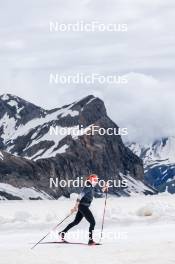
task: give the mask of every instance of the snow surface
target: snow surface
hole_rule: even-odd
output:
[[[0,159],[3,160],[4,158],[4,157],[1,151],[0,152]]]
[[[94,264],[98,263],[103,264],[168,264],[175,262],[175,235],[175,205],[174,200],[175,196],[165,193],[160,195],[150,196],[124,197],[120,198],[108,197],[105,221],[103,245],[94,247],[75,245],[71,245],[47,244],[39,245],[33,250],[30,249],[33,245],[68,214],[69,210],[74,204],[77,195],[72,195],[71,199],[61,198],[56,201],[0,201],[0,264],[7,264],[11,263],[20,264]],[[96,235],[101,226],[101,222],[104,203],[104,199],[94,199],[91,209],[96,219]],[[79,238],[73,237],[76,233],[88,229],[88,224],[84,219],[80,224],[71,231],[69,236],[69,240],[74,241],[88,241],[82,234]],[[66,220],[61,226],[48,237],[45,241],[57,241],[57,232],[66,226],[75,216],[71,216],[70,219]],[[106,236],[111,233],[113,236]]]
[[[74,110],[74,111],[70,109],[69,109],[63,113],[62,116],[63,117],[68,116],[66,115],[70,115],[72,117],[80,115],[79,114],[79,112]]]
[[[9,117],[7,113],[5,113],[3,117],[0,120],[0,128],[2,125],[3,129],[3,134],[1,135],[2,139],[3,137],[4,143],[9,140],[11,139],[12,132],[13,134],[16,128],[16,121],[14,117]]]
[[[88,130],[89,131],[92,125],[82,128],[84,129],[79,128],[79,125],[76,126],[69,127],[65,127],[63,128],[67,130],[67,134],[62,133],[64,134],[59,133],[59,130],[64,127],[58,126],[57,125],[57,129],[58,133],[51,133],[51,131],[50,130],[41,137],[39,137],[35,139],[33,135],[32,138],[32,143],[27,146],[26,150],[30,148],[35,145],[39,144],[40,142],[47,141],[53,142],[53,144],[50,148],[46,149],[42,149],[40,150],[31,157],[25,156],[25,158],[27,158],[35,160],[43,158],[55,157],[57,154],[64,153],[69,146],[66,144],[61,147],[57,149],[58,146],[60,141],[68,135],[72,135],[70,136],[74,139],[78,139],[78,136],[81,135],[85,134]]]
[[[53,120],[57,120],[58,118],[58,116],[64,116],[70,115],[73,117],[78,115],[79,113],[78,111],[74,111],[70,109],[71,106],[66,107],[68,108],[62,108],[52,113],[48,114],[44,117],[36,118],[30,121],[26,124],[24,125],[20,125],[17,129],[16,126],[16,121],[14,118],[10,118],[6,113],[0,121],[0,126],[4,125],[5,130],[6,129],[3,134],[4,136],[4,143],[9,140],[11,139],[13,140],[20,136],[22,136],[28,134],[30,130],[34,129],[36,127],[45,125],[47,123],[52,121]],[[17,108],[17,111],[19,113],[19,110],[23,109],[21,108],[18,109],[17,105],[17,102],[13,102],[11,101],[8,103],[12,106],[16,106]],[[6,139],[5,137],[6,134]]]
[[[125,180],[127,181],[127,186],[128,188],[124,191],[127,192],[129,195],[134,196],[138,194],[143,194],[143,191],[150,191],[152,194],[152,189],[147,186],[142,182],[139,180],[137,180],[130,176],[129,174],[126,176],[120,172],[120,177],[121,177]]]
[[[51,199],[51,197],[49,195],[42,191],[37,190],[34,188],[28,188],[24,187],[20,188],[15,187],[9,184],[4,183],[0,183],[0,192],[4,192],[20,198],[22,199],[26,199],[26,200],[31,198],[35,198],[35,199],[39,197],[41,199]],[[1,201],[1,197],[0,199]]]
[[[17,111],[16,117],[19,118],[20,118],[19,113],[22,112],[20,111],[24,109],[24,106],[20,107],[19,106],[17,100],[18,99],[14,100],[10,100],[8,103],[8,105],[9,105],[16,108],[16,113]]]
[[[20,118],[20,111],[25,107],[19,107],[18,101],[18,97],[12,97],[15,99],[10,99],[10,97],[6,94],[1,97],[2,100],[7,101],[7,104],[11,106],[16,108],[16,114],[14,117],[10,117],[6,112],[0,121],[0,126],[4,132],[1,136],[3,140],[3,143],[7,145],[7,151],[11,153],[14,147],[13,142],[19,137],[27,135],[33,130],[33,135],[31,135],[31,140],[24,151],[28,150],[32,147],[37,145],[41,142],[48,141],[52,143],[51,147],[48,149],[39,149],[37,153],[36,153],[31,157],[25,155],[25,158],[36,160],[40,158],[44,158],[55,157],[59,153],[63,153],[67,150],[67,146],[61,147],[61,149],[58,148],[60,141],[67,135],[58,135],[50,134],[50,130],[42,136],[40,132],[43,128],[48,128],[51,122],[67,116],[75,117],[79,115],[79,111],[75,110],[72,110],[73,106],[78,102],[75,102],[63,108],[57,109],[53,112],[49,112],[43,117],[35,118],[31,120],[24,125],[22,124],[17,127],[17,119]],[[73,127],[67,127],[67,129],[72,129],[72,130],[76,129],[77,131],[81,132],[81,128],[79,131],[79,126],[75,126]],[[96,98],[92,98],[86,103],[88,104]],[[71,136],[75,139],[79,136],[74,136],[71,132]],[[17,155],[17,153],[13,151],[13,155]],[[89,129],[88,127],[84,129]],[[60,129],[63,127],[59,127]]]
[[[66,144],[64,145],[60,148],[59,149],[57,152],[58,153],[64,153],[69,146]]]
[[[10,100],[8,103],[9,105],[13,107],[14,106],[15,106],[17,110],[18,108],[18,103],[14,100]]]
[[[3,94],[1,97],[1,99],[5,101],[8,100],[9,100],[9,98],[8,94]]]
[[[149,165],[156,164],[156,162],[161,165],[162,164],[174,164],[175,162],[175,137],[173,136],[169,137],[164,139],[158,140],[150,144],[142,145],[137,143],[133,143],[129,145],[129,147],[135,154],[143,159],[144,165],[145,167]]]
[[[54,148],[58,146],[59,141],[65,137],[66,136],[58,135],[51,135],[49,130],[43,137],[38,136],[41,129],[45,126],[47,127],[50,122],[59,118],[69,116],[74,117],[79,115],[78,111],[71,110],[72,105],[67,106],[69,107],[59,109],[53,112],[48,114],[44,117],[36,118],[30,121],[24,125],[20,125],[19,127],[16,127],[16,122],[15,118],[11,117],[9,117],[7,113],[6,113],[0,121],[0,128],[2,125],[3,129],[3,133],[4,132],[1,137],[3,138],[4,143],[6,143],[10,140],[12,142],[16,139],[21,136],[27,135],[31,130],[36,129],[36,132],[32,135],[31,140],[32,138],[32,143],[28,145],[26,149],[28,149],[35,145],[40,143],[42,141],[49,141],[53,142],[53,146],[51,147],[47,150],[43,149],[40,153],[40,158],[46,158],[55,156],[57,153],[61,153],[63,152],[63,147],[61,151],[57,150],[59,151],[54,151]],[[8,102],[9,105],[17,107],[16,108],[17,115],[18,115],[22,108],[20,108],[19,109],[17,101],[12,100]],[[34,159],[39,157],[39,153],[35,153],[33,156]],[[13,147],[14,146],[10,146],[7,150],[10,151]],[[13,154],[16,155],[16,153]]]

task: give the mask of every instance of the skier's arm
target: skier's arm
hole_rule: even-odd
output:
[[[71,209],[71,213],[72,213],[78,210],[79,202],[80,201],[76,201],[76,202],[75,206]]]
[[[94,191],[95,197],[103,197],[103,194],[102,193],[108,192],[109,185],[108,187],[107,181],[103,187],[98,184],[94,187]]]
[[[109,186],[108,182],[106,182],[104,187],[102,188],[102,192],[108,192]]]
[[[84,197],[85,193],[83,190],[79,195],[76,201],[75,205],[71,210],[72,213],[78,210],[78,207],[81,199]]]

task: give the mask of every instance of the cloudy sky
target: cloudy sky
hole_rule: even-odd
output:
[[[104,100],[110,117],[121,127],[128,127],[129,135],[129,140],[133,140],[145,142],[164,136],[175,135],[175,76],[174,72],[175,66],[175,36],[174,23],[175,5],[174,0],[148,0],[144,1],[136,0],[73,0],[21,0],[7,1],[0,0],[0,89],[0,93],[12,93],[41,106],[47,108],[54,108],[71,102],[90,94],[98,96]],[[128,80],[128,84],[93,84],[89,85],[83,84],[49,84],[50,73],[67,74],[76,74],[77,72],[87,74],[96,73],[105,75],[126,75]],[[106,24],[112,23],[117,24],[128,24],[128,32],[49,32],[49,24],[52,20],[65,24],[80,21],[88,22],[96,21]]]

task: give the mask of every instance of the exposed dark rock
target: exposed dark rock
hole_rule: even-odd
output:
[[[69,197],[70,193],[79,191],[79,189],[71,187],[69,188],[49,188],[49,184],[50,178],[70,180],[79,177],[83,177],[92,172],[98,174],[100,178],[106,180],[110,179],[121,180],[123,174],[126,178],[128,174],[134,181],[129,180],[132,185],[132,191],[127,188],[112,188],[109,192],[121,195],[127,195],[134,191],[135,180],[142,183],[142,189],[135,188],[135,192],[154,193],[154,190],[146,186],[143,181],[144,176],[142,160],[132,153],[123,143],[120,135],[99,135],[99,132],[94,135],[85,135],[74,137],[68,135],[57,140],[54,139],[55,137],[49,135],[50,127],[71,127],[80,126],[87,127],[93,125],[104,128],[115,128],[118,132],[118,127],[107,115],[103,101],[93,96],[89,96],[75,103],[60,108],[47,111],[12,95],[0,96],[0,107],[2,111],[0,117],[3,118],[7,114],[6,123],[11,122],[11,117],[15,123],[8,135],[6,135],[6,124],[2,124],[0,128],[2,132],[0,139],[3,145],[2,158],[0,161],[0,182],[10,184],[19,188],[23,187],[34,188],[45,192],[56,199],[62,195]],[[9,194],[3,196],[10,200],[10,194]],[[63,151],[60,150],[66,146]],[[12,107],[10,105],[18,105]],[[19,108],[22,109],[19,113]]]

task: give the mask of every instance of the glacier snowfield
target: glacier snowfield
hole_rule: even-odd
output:
[[[158,195],[150,196],[139,195],[131,197],[123,197],[119,198],[113,197],[108,197],[104,231],[103,245],[94,247],[75,245],[46,244],[38,245],[33,251],[29,248],[50,230],[69,213],[69,210],[74,204],[76,196],[72,194],[71,199],[62,198],[53,201],[49,200],[33,201],[0,201],[0,264],[7,264],[11,263],[16,264],[86,264],[92,263],[129,264],[135,263],[144,264],[144,263],[151,264],[155,263],[164,264],[175,263],[175,196],[166,193]],[[95,237],[98,242],[104,203],[104,199],[94,199],[91,209],[96,219],[96,228]],[[88,223],[84,219],[78,226],[73,229],[68,236],[68,240],[86,242],[87,240],[84,230],[88,231]],[[50,234],[44,241],[56,241],[58,232],[75,217],[72,216],[62,224],[60,228]]]

